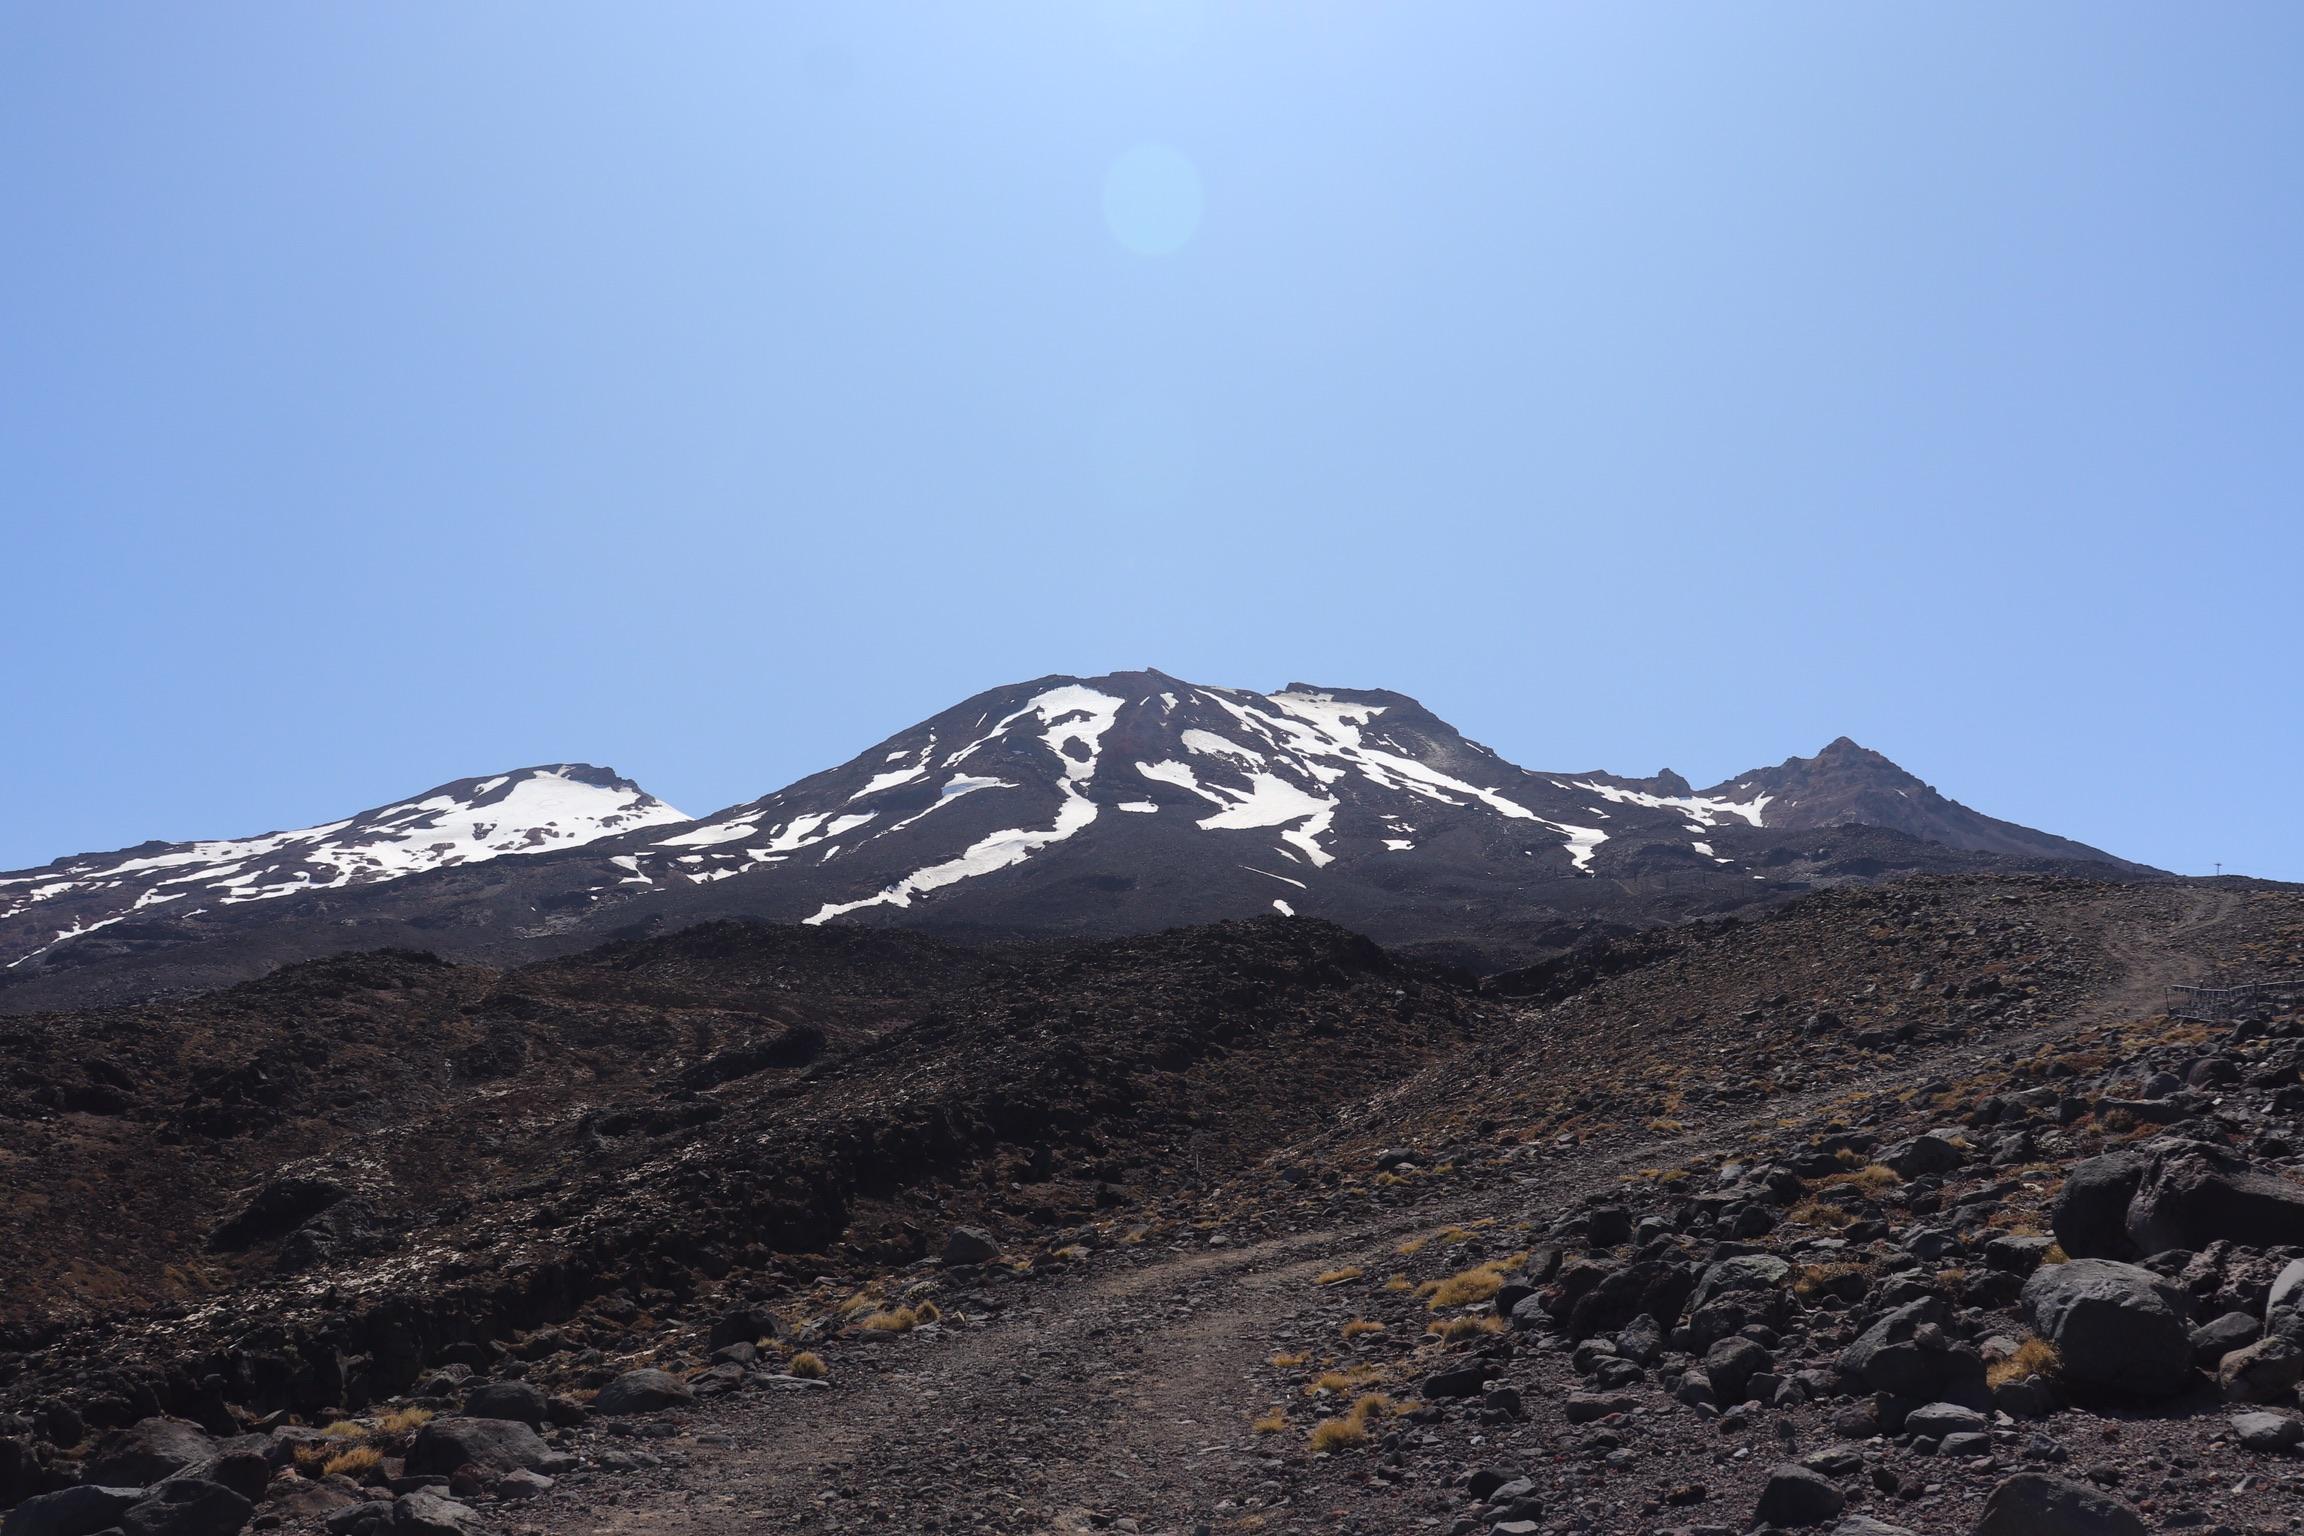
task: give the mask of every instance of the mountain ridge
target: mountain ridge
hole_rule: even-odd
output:
[[[1520,768],[1399,691],[1292,684],[1274,693],[1201,685],[1145,669],[1083,677],[1059,673],[984,690],[834,765],[759,797],[691,819],[610,770],[564,763],[463,780],[314,829],[79,856],[0,876],[0,1008],[78,990],[15,984],[220,945],[245,959],[183,978],[204,985],[336,949],[391,942],[498,960],[734,914],[794,923],[896,923],[988,937],[1135,932],[1260,913],[1323,915],[1392,944],[1452,946],[1475,965],[1517,964],[1579,936],[1734,910],[1799,890],[1913,870],[2095,867],[2150,874],[2097,849],[1970,811],[1849,738],[1697,791],[1669,768],[1647,777]]]

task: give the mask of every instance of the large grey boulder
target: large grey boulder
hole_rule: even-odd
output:
[[[977,1265],[989,1262],[999,1256],[1002,1249],[991,1233],[981,1228],[955,1226],[948,1234],[942,1255],[942,1264],[951,1267]]]
[[[2291,1414],[2266,1411],[2254,1411],[2235,1414],[2230,1421],[2237,1441],[2245,1449],[2268,1453],[2284,1452],[2304,1443],[2304,1423]]]
[[[2284,1337],[2265,1338],[2221,1356],[2216,1367],[2217,1384],[2226,1400],[2235,1403],[2275,1403],[2293,1399],[2299,1381],[2304,1381],[2304,1351]]]
[[[0,1521],[0,1536],[86,1536],[115,1527],[121,1514],[146,1496],[140,1487],[114,1487],[86,1484],[36,1496],[19,1504]]]
[[[2156,1274],[2134,1265],[2101,1259],[2082,1259],[2039,1269],[2023,1288],[2022,1301],[2033,1329],[2057,1348],[2066,1384],[2144,1398],[2166,1397],[2194,1383],[2191,1348],[2183,1294]]]
[[[1771,1254],[1736,1255],[1713,1263],[1704,1270],[1686,1303],[1692,1313],[1716,1298],[1737,1291],[1779,1291],[1787,1285],[1792,1270],[1786,1260]]]
[[[412,1476],[453,1474],[461,1466],[473,1465],[487,1474],[542,1467],[552,1453],[534,1429],[518,1421],[459,1417],[435,1419],[419,1430],[406,1456],[406,1473]]]
[[[2125,1230],[2136,1251],[2147,1255],[2173,1249],[2200,1250],[2219,1240],[2254,1249],[2304,1244],[2304,1186],[2251,1164],[2245,1157],[2203,1142],[2166,1141],[2152,1144],[2138,1187],[2126,1211]]]
[[[694,1393],[682,1378],[658,1369],[639,1369],[622,1374],[600,1389],[592,1405],[593,1411],[606,1415],[645,1414],[691,1404],[695,1401]]]
[[[417,1490],[394,1500],[390,1529],[394,1536],[487,1536],[488,1528],[476,1510],[467,1505],[429,1490]]]
[[[216,1444],[198,1425],[182,1419],[155,1417],[141,1420],[104,1436],[88,1460],[83,1474],[92,1483],[120,1486],[155,1484],[215,1455]]]
[[[119,1528],[129,1536],[236,1536],[249,1522],[256,1508],[251,1500],[218,1483],[188,1478],[172,1478],[149,1490],[147,1496],[125,1511],[119,1519]]]
[[[1947,1336],[1941,1325],[1946,1309],[1941,1297],[1927,1296],[1896,1307],[1873,1322],[1839,1357],[1840,1373],[1857,1390],[1870,1393],[1882,1392],[1923,1402],[1950,1401],[1980,1408],[1989,1405],[1982,1356]]]
[[[1893,1145],[1876,1154],[1875,1160],[1907,1179],[1955,1171],[1966,1161],[1966,1154],[1956,1140],[1956,1133],[1948,1130],[1934,1130],[1917,1137]]]
[[[539,1428],[546,1422],[549,1401],[540,1389],[528,1382],[514,1380],[484,1383],[466,1395],[463,1412],[468,1417],[517,1421]]]
[[[2007,1478],[1991,1492],[1973,1532],[1973,1536],[2149,1536],[2148,1528],[2137,1512],[2123,1501],[2088,1485],[2029,1471]]]
[[[1838,1485],[1816,1471],[1792,1463],[1772,1467],[1755,1511],[1756,1524],[1793,1528],[1818,1525],[1837,1516],[1845,1505],[1846,1495]]]
[[[2068,1173],[2052,1211],[2051,1226],[2058,1245],[2072,1258],[2123,1258],[2134,1252],[2126,1228],[2127,1209],[2144,1176],[2147,1158],[2140,1149],[2126,1149],[2082,1161]]]

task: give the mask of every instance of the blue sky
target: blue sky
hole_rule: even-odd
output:
[[[2301,877],[2298,484],[2304,465],[2304,6],[2080,3],[1776,4],[977,3],[130,6],[93,1],[0,10],[0,653],[8,678],[0,868],[85,849],[312,823],[463,775],[564,758],[610,763],[694,814],[763,793],[994,683],[1149,664],[1200,682],[1396,687],[1528,766],[1721,776],[1853,735],[1974,806],[2171,867]]]

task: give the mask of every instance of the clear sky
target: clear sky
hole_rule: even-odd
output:
[[[1042,674],[1153,666],[1193,680],[1272,689],[1289,681],[1399,688],[1524,765],[1720,777],[1852,734],[1968,804],[2169,867],[2304,877],[2304,532],[2304,7],[2293,0],[1679,4],[1051,1],[1036,3],[19,4],[0,9],[0,868],[88,849],[307,824],[469,774],[564,758],[609,763],[693,814],[768,792],[982,688]]]

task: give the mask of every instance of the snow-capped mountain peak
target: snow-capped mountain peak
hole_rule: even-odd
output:
[[[0,961],[11,968],[53,947],[156,908],[199,911],[386,881],[450,866],[573,847],[641,828],[684,821],[684,815],[604,768],[559,763],[444,784],[419,796],[322,825],[249,837],[175,844],[149,843],[117,853],[66,858],[39,869],[0,877],[0,930],[17,939]]]

